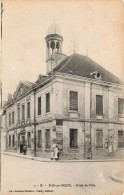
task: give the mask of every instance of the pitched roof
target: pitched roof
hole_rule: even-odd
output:
[[[91,59],[89,57],[85,56],[75,53],[70,56],[64,59],[53,71],[56,71],[69,74],[85,77],[89,78],[93,78],[94,77],[90,74],[96,71],[100,72],[101,74],[101,80],[114,83],[121,84],[123,83],[120,79],[104,68]]]
[[[34,83],[27,81],[22,81],[20,82],[29,87],[33,86]]]

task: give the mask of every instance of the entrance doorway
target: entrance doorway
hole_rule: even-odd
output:
[[[22,144],[26,143],[25,142],[25,136],[23,134],[22,139]]]

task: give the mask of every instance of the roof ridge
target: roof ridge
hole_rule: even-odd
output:
[[[75,54],[72,54],[67,61],[59,70],[60,71],[65,67],[67,63],[71,60],[74,55]]]
[[[58,68],[58,72],[61,72],[71,74],[69,73],[76,75],[84,77],[91,78],[93,79],[93,76],[90,74],[95,71],[100,71],[101,73],[101,80],[114,83],[121,84],[122,84],[122,80],[121,80],[115,75],[110,71],[98,63],[91,59],[92,58],[79,54],[75,53],[68,57],[67,60]],[[87,60],[87,64],[86,66],[86,62]],[[70,73],[68,72],[69,70],[70,72]]]

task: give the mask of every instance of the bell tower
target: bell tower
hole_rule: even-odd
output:
[[[60,30],[58,26],[55,22],[54,20],[53,22],[48,29],[47,36],[45,37],[46,43],[46,72],[47,74],[53,70],[66,56],[66,55],[62,53],[62,48],[63,36],[62,38]]]

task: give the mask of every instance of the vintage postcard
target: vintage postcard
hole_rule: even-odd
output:
[[[1,0],[1,82],[2,89],[1,94],[2,105],[1,114],[2,121],[1,126],[1,195],[37,195],[41,194],[50,195],[124,195],[124,180],[123,176],[124,168],[124,54],[124,2],[121,0],[52,0]]]

